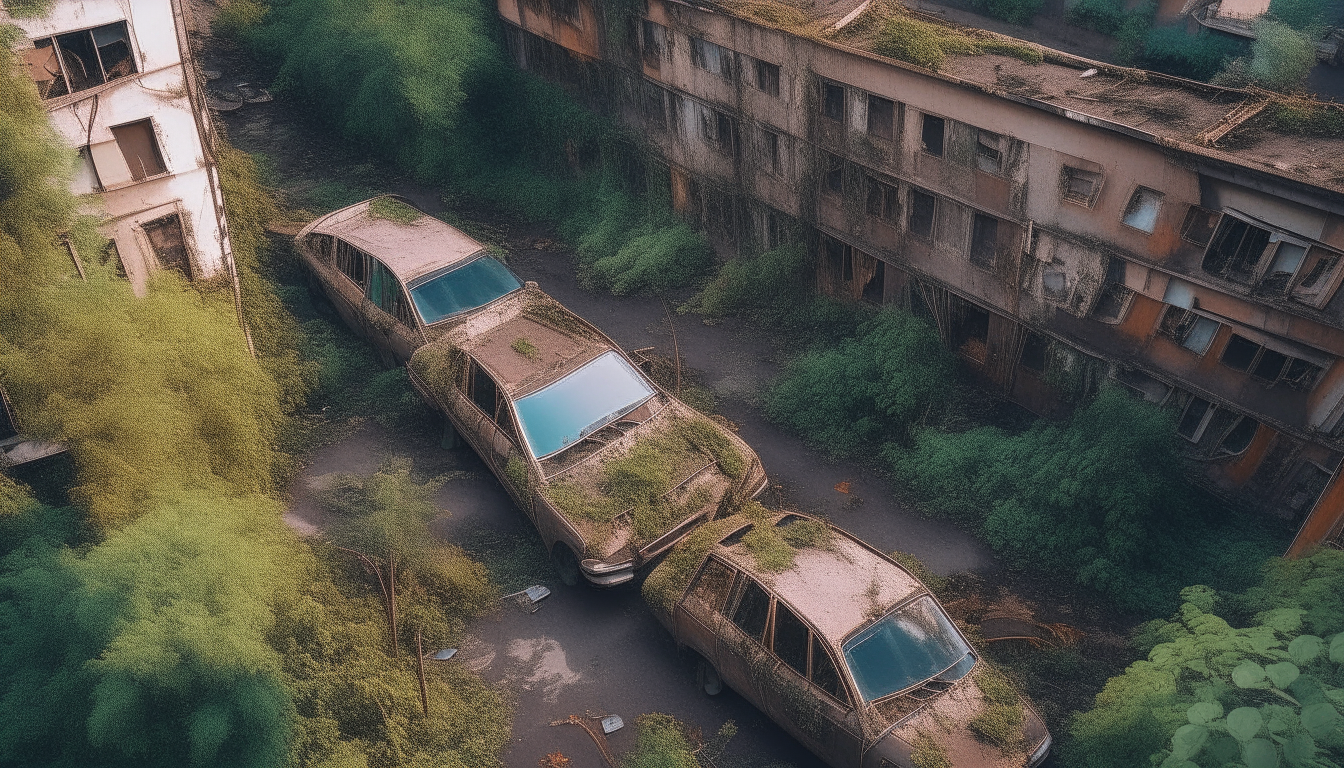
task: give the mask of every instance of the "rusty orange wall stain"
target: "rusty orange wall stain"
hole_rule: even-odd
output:
[[[1162,302],[1137,293],[1132,299],[1129,311],[1125,319],[1117,327],[1120,333],[1138,339],[1144,339],[1154,332],[1166,306]]]
[[[1234,486],[1239,487],[1246,483],[1258,468],[1266,453],[1270,444],[1277,432],[1265,424],[1260,424],[1256,433],[1246,451],[1233,463],[1226,468],[1226,477]]]
[[[1306,553],[1325,540],[1339,524],[1344,513],[1344,483],[1340,483],[1340,474],[1338,469],[1331,479],[1321,497],[1302,526],[1286,554],[1287,557],[1294,558]]]

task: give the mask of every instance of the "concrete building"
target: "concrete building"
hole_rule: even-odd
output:
[[[189,51],[180,0],[55,0],[47,14],[34,18],[9,18],[0,10],[0,19],[19,27],[28,39],[18,50],[60,136],[79,151],[82,162],[71,188],[76,195],[87,195],[89,211],[106,219],[101,231],[113,241],[104,257],[117,259],[137,293],[143,293],[150,277],[159,270],[176,270],[190,279],[231,279],[231,254],[214,156],[215,138]]]
[[[1344,141],[1292,131],[1294,113],[1344,123],[1337,107],[1287,101],[1261,91],[1229,89],[1091,62],[975,30],[942,29],[982,53],[948,55],[935,71],[876,53],[900,49],[882,30],[893,15],[911,22],[942,22],[883,3],[786,4],[765,0],[699,4],[651,0],[625,15],[589,0],[497,0],[513,55],[521,66],[544,75],[636,128],[669,166],[674,205],[728,254],[760,250],[792,237],[808,243],[816,260],[819,290],[858,301],[900,304],[932,318],[944,338],[986,385],[1041,415],[1061,416],[1078,397],[1110,379],[1176,411],[1197,481],[1237,504],[1285,517],[1301,527],[1293,552],[1339,539],[1344,519],[1344,484],[1339,480],[1344,430],[1344,301]]]

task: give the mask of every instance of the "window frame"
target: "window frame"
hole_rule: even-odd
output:
[[[897,122],[899,110],[899,104],[894,100],[871,93],[867,93],[866,104],[866,131],[867,135],[895,142],[898,136]],[[875,122],[874,117],[874,107],[875,101],[879,106],[883,103],[890,106],[890,111],[885,121]],[[875,125],[886,129],[886,133],[874,130]]]
[[[369,279],[370,266],[369,261],[372,257],[367,253],[337,236],[333,236],[334,242],[333,248],[332,263],[336,270],[340,274],[353,285],[360,289],[361,296],[365,291],[365,286]],[[361,276],[358,280],[348,272],[341,264],[341,249],[342,245],[359,258],[361,265],[360,272]]]
[[[1207,355],[1221,330],[1222,322],[1194,310],[1167,304],[1167,307],[1158,319],[1158,334],[1162,335],[1175,343],[1182,348],[1200,357]],[[1203,349],[1197,350],[1186,343],[1192,335],[1195,326],[1202,321],[1215,323],[1215,327]],[[1179,322],[1169,321],[1168,318],[1172,312],[1181,312],[1186,314]],[[1168,333],[1169,324],[1170,330],[1176,333]]]
[[[53,33],[31,39],[34,45],[33,50],[41,49],[37,44],[42,41],[49,41],[60,71],[58,75],[65,86],[65,92],[54,96],[43,96],[41,100],[57,99],[97,88],[122,79],[141,73],[139,55],[129,19],[123,18],[105,23]],[[77,90],[73,89],[69,71],[61,45],[57,38],[86,32],[94,50],[99,73],[104,81]],[[121,25],[124,31],[124,39],[129,55],[127,59],[133,68],[131,72],[114,78],[109,78],[107,68],[102,59],[102,53],[93,34],[94,30]]]
[[[821,114],[823,118],[845,125],[848,105],[848,96],[846,87],[840,83],[822,78],[820,82],[820,97]],[[831,97],[832,93],[839,93],[837,114],[833,117],[830,113],[832,102]]]
[[[1261,425],[1260,421],[1246,414],[1239,414],[1237,419],[1226,429],[1220,437],[1214,451],[1221,456],[1238,456],[1247,452],[1253,443]],[[1245,445],[1238,450],[1231,450],[1225,446],[1226,441],[1231,437],[1232,433],[1248,422],[1254,423],[1255,427],[1246,441]]]
[[[782,175],[782,151],[780,147],[782,137],[781,133],[765,126],[761,126],[760,130],[762,139],[760,146],[762,159],[765,163],[766,171],[771,174],[778,176]]]
[[[1206,253],[1222,221],[1223,212],[1205,208],[1199,205],[1191,204],[1182,225],[1181,234],[1182,240],[1205,249]],[[1194,217],[1201,214],[1211,214],[1214,218],[1210,228],[1208,238],[1201,242],[1190,237]]]
[[[864,174],[867,184],[865,210],[868,216],[892,227],[899,227],[901,219],[902,207],[900,202],[898,185],[888,183],[870,174]],[[873,206],[875,195],[877,199],[877,205]]]
[[[1202,440],[1204,433],[1214,414],[1218,409],[1218,405],[1212,401],[1201,397],[1190,392],[1190,398],[1182,408],[1180,416],[1177,420],[1177,435],[1193,444],[1197,444]],[[1200,419],[1199,423],[1189,437],[1181,432],[1181,427],[1190,409],[1197,401],[1206,403],[1206,408]]]
[[[750,57],[753,61],[753,76],[750,85],[757,90],[769,96],[778,98],[780,94],[782,67],[778,64],[774,64],[758,58]],[[773,74],[768,78],[769,82],[763,82],[762,73],[769,70],[773,67]],[[773,86],[767,89],[766,85]]]
[[[641,60],[652,69],[661,69],[661,62],[667,47],[667,28],[663,25],[648,18],[641,18]]]
[[[1097,171],[1093,171],[1063,163],[1061,167],[1061,200],[1080,206],[1090,210],[1094,208],[1105,181],[1105,175]],[[1091,193],[1085,197],[1074,194],[1070,188],[1070,182],[1077,178],[1082,178],[1083,173],[1094,178]]]
[[[946,118],[926,112],[921,112],[920,151],[927,155],[940,158],[945,157],[946,151],[948,122]],[[929,129],[930,121],[936,121],[942,125],[938,142],[937,153],[931,150],[927,140],[930,133]]]
[[[1149,236],[1155,232],[1161,217],[1166,193],[1141,185],[1136,185],[1122,211],[1121,220],[1122,225]],[[1144,192],[1150,193],[1156,199],[1153,215],[1153,226],[1152,230],[1146,230],[1127,221],[1130,217],[1132,212],[1137,212],[1139,208],[1136,203]]]
[[[1001,222],[997,217],[972,208],[971,227],[967,256],[972,265],[987,271],[992,271],[997,263],[999,226]],[[982,222],[992,235],[987,243],[981,241],[977,248],[977,236],[982,233]],[[985,253],[989,255],[986,263],[985,259]]]
[[[939,207],[939,199],[937,195],[921,188],[910,186],[907,192],[907,202],[905,220],[905,228],[908,235],[931,243],[937,230]],[[926,197],[932,201],[931,212],[929,218],[928,233],[917,232],[911,225],[914,217],[916,208],[914,200],[915,195]]]
[[[707,72],[717,75],[728,83],[735,82],[736,62],[736,51],[717,44],[695,35],[688,35],[690,42],[691,58],[693,66]],[[710,67],[709,54],[714,52],[717,69]]]
[[[173,174],[173,170],[169,167],[160,142],[158,127],[155,119],[151,116],[130,121],[109,127],[118,150],[121,155],[131,179],[127,181],[116,185],[117,188],[146,182],[166,177]],[[156,159],[163,170],[136,178],[135,172],[117,133],[118,129],[123,129],[146,124],[148,128],[147,134]]]
[[[975,158],[976,170],[992,175],[1003,176],[1005,167],[1007,137],[1003,134],[977,128]],[[987,168],[981,163],[982,159],[993,159],[993,168]],[[995,146],[986,143],[987,135]]]
[[[413,307],[405,285],[399,276],[389,267],[379,259],[370,254],[366,265],[368,270],[364,289],[364,297],[375,307],[409,330],[417,330],[419,321],[418,314]],[[375,269],[383,269],[395,286],[394,306],[391,311],[383,306],[372,294],[374,281],[373,277]]]
[[[1258,340],[1243,335],[1234,331],[1219,356],[1219,364],[1246,375],[1269,388],[1277,387],[1281,384],[1293,390],[1308,393],[1314,389],[1325,369],[1314,362],[1271,347]],[[1240,369],[1223,361],[1223,356],[1236,339],[1256,345],[1257,349],[1252,356],[1246,368]],[[1267,353],[1285,358],[1271,379],[1257,372]],[[1288,378],[1295,363],[1301,363],[1316,369],[1311,374],[1310,383],[1304,386],[1298,383],[1297,379]]]

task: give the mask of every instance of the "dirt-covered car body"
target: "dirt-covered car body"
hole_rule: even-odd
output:
[[[387,364],[404,364],[415,350],[476,311],[522,288],[522,283],[503,264],[491,257],[480,243],[455,228],[416,209],[401,197],[384,195],[327,214],[306,225],[295,238],[296,249],[311,274],[313,283],[330,299],[348,326],[371,342]]]
[[[893,560],[846,533],[819,520],[792,513],[770,513],[753,504],[758,514],[732,516],[706,525],[676,547],[645,581],[644,595],[680,645],[699,655],[708,687],[726,683],[830,765],[839,768],[912,768],[923,765],[949,765],[961,768],[1001,768],[1038,765],[1048,754],[1052,741],[1041,718],[999,673],[982,661],[925,586]]]
[[[668,549],[701,522],[725,515],[760,492],[767,482],[758,457],[741,439],[657,386],[605,335],[532,285],[476,313],[415,353],[408,366],[413,384],[477,451],[536,526],[567,582],[581,577],[597,586],[611,586],[632,580],[635,570]]]

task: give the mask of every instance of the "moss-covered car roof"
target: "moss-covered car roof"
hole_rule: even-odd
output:
[[[341,209],[315,221],[305,229],[310,232],[335,236],[374,256],[405,282],[443,267],[463,261],[484,250],[482,245],[461,231],[431,216],[422,213],[390,197],[379,197]],[[382,201],[407,209],[411,214],[395,219],[380,215],[370,207]]]

